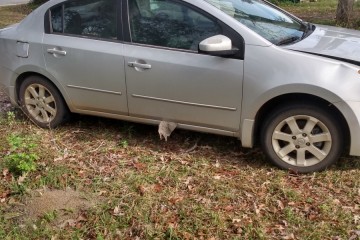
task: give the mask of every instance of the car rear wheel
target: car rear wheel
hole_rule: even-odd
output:
[[[290,169],[301,173],[305,173],[323,170],[335,162],[340,156],[344,147],[344,138],[340,123],[333,115],[319,107],[303,104],[295,104],[281,107],[269,115],[261,131],[261,143],[263,150],[267,156],[274,164],[283,169]]]
[[[45,128],[54,128],[65,121],[69,113],[66,105],[62,97],[57,89],[50,83],[45,79],[41,77],[37,76],[30,76],[24,80],[20,87],[19,95],[20,105],[23,111],[34,123],[40,127]]]

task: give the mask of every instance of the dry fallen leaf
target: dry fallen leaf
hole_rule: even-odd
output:
[[[23,185],[22,184],[25,180],[27,176],[26,172],[25,174],[24,174],[18,178],[17,182],[19,185]]]
[[[232,219],[232,223],[240,223],[241,221],[241,219]]]
[[[358,224],[359,221],[360,223],[360,215],[354,215],[354,223],[357,224]]]
[[[158,193],[162,192],[163,188],[161,184],[155,184],[154,189],[155,192]]]
[[[223,208],[225,209],[223,210],[227,211],[231,211],[235,208],[233,207],[235,206],[229,205]]]
[[[113,211],[112,215],[117,216],[123,216],[124,214],[123,210],[122,212],[119,206],[116,206],[113,210]]]
[[[184,198],[180,196],[178,197],[174,197],[169,199],[169,201],[173,204],[175,204],[182,201],[183,199]]]
[[[2,170],[4,171],[2,173],[5,178],[7,175],[8,175],[9,171],[10,170],[6,168]],[[359,188],[359,192],[360,194],[360,190]]]
[[[292,233],[288,235],[282,237],[283,240],[294,240],[295,238],[294,234]]]
[[[284,204],[279,200],[277,200],[278,206],[282,211],[284,208]]]
[[[217,175],[213,177],[215,180],[220,180],[221,178],[221,176]]]
[[[146,192],[146,188],[142,185],[141,184],[138,188],[138,190],[140,194],[140,195],[144,195]]]
[[[83,214],[80,214],[76,220],[78,222],[82,222],[87,221],[87,217]]]

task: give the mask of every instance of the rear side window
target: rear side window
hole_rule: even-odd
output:
[[[63,29],[62,12],[62,5],[52,9],[51,12],[51,20],[52,32],[59,33],[63,33]]]
[[[117,28],[118,30],[116,0],[78,0],[76,1],[69,1],[64,4],[56,6],[50,10],[51,32],[54,33],[59,33],[107,39],[117,39]]]

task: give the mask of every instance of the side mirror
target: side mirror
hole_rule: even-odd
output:
[[[232,56],[239,52],[239,49],[235,48],[233,48],[231,39],[223,35],[218,35],[207,38],[199,43],[199,52],[214,56],[218,56],[227,57]]]

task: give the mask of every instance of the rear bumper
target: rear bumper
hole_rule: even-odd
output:
[[[9,96],[10,99],[12,104],[15,105],[17,104],[15,93],[15,88],[13,84],[14,81],[13,80],[17,78],[17,74],[14,72],[4,67],[0,66],[0,90],[2,91]]]

